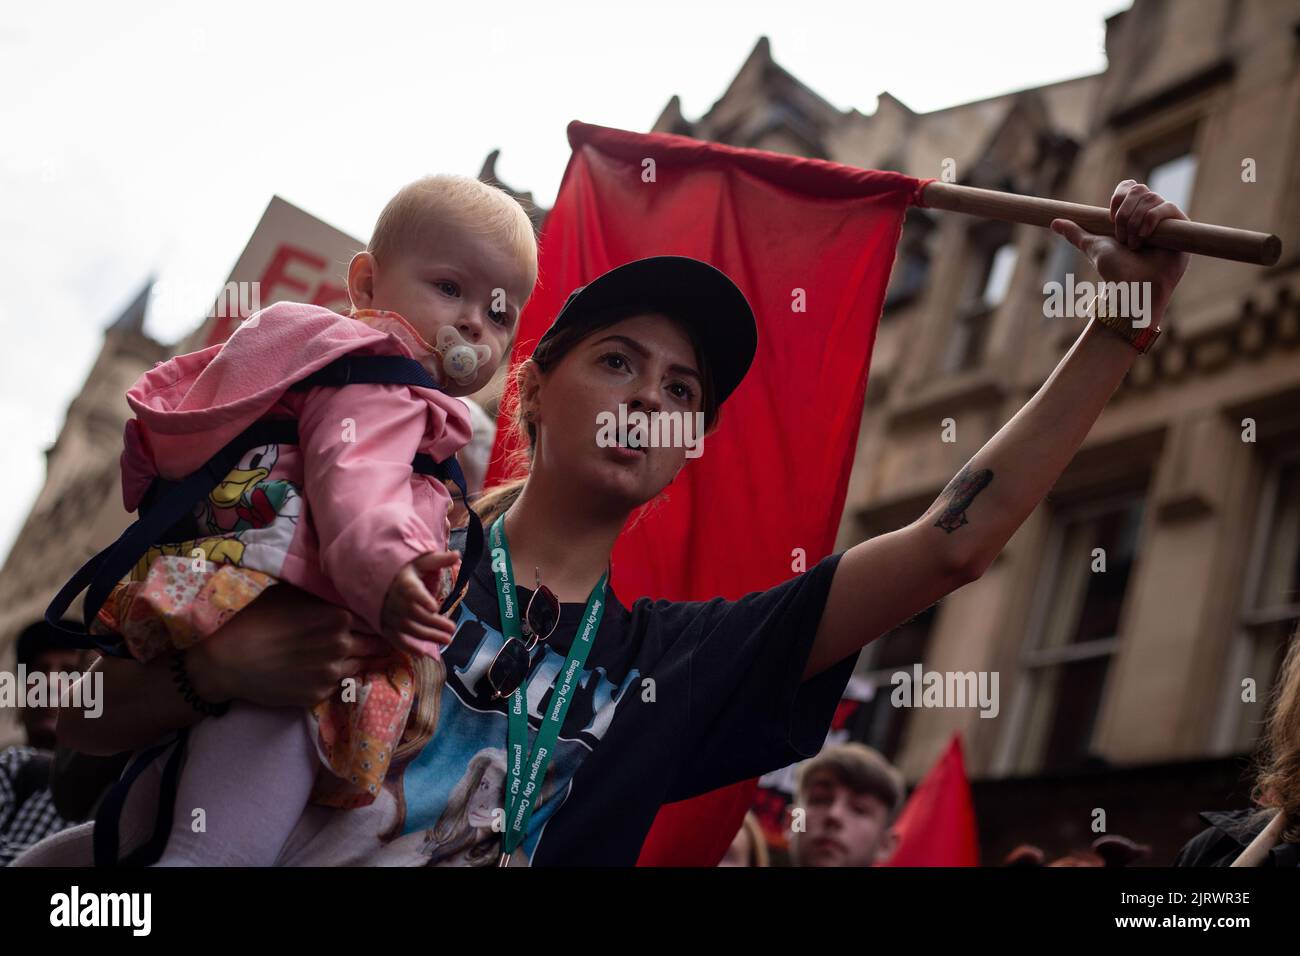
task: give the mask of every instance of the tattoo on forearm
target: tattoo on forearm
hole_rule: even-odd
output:
[[[941,493],[940,498],[950,496],[948,506],[941,512],[935,525],[950,533],[968,522],[965,512],[978,494],[992,482],[993,474],[990,469],[972,470],[968,464],[951,480]]]

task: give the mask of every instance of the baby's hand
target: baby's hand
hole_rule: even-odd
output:
[[[440,657],[440,647],[451,642],[455,627],[451,619],[441,614],[439,600],[426,584],[425,579],[436,581],[443,571],[459,564],[459,555],[454,552],[428,552],[402,567],[388,589],[382,611],[383,636],[393,645],[413,653],[424,654],[436,659]]]

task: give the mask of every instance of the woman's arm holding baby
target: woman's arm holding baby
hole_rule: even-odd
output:
[[[370,657],[388,653],[387,645],[378,638],[353,632],[356,625],[349,612],[284,583],[270,588],[216,632],[186,652],[186,669],[197,694],[211,703],[237,698],[265,706],[310,706],[333,693],[342,679],[370,667]],[[110,754],[146,746],[173,731],[195,723],[201,716],[181,695],[172,676],[170,655],[145,664],[128,659],[102,657],[81,679],[102,673],[104,704],[98,718],[88,718],[80,708],[60,708],[56,733],[61,745],[89,754]]]
[[[904,528],[872,538],[847,550],[840,559],[804,675],[805,679],[825,670],[964,584],[979,578],[1060,477],[1139,353],[1133,346],[1093,319],[1036,394],[966,464],[921,517]],[[1117,186],[1110,205],[1117,239],[1090,235],[1072,222],[1057,221],[1056,229],[1087,255],[1105,281],[1149,283],[1150,322],[1157,326],[1188,261],[1188,255],[1155,248],[1135,250],[1163,218],[1186,218],[1176,206],[1130,180]]]

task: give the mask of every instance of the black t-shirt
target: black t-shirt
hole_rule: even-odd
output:
[[[1190,840],[1179,852],[1173,865],[1195,867],[1230,867],[1269,823],[1272,816],[1271,812],[1257,808],[1228,811],[1205,811],[1198,814],[1210,826]],[[1274,844],[1258,865],[1266,867],[1295,867],[1300,865],[1300,844],[1280,842]]]
[[[626,609],[612,594],[568,712],[526,837],[511,861],[516,865],[633,865],[659,807],[777,769],[819,751],[853,667],[853,655],[804,683],[801,677],[839,559],[838,553],[778,586],[731,601],[672,602],[641,599]],[[500,850],[507,726],[504,700],[492,702],[484,674],[503,642],[490,563],[486,556],[475,572],[452,643],[442,652],[448,678],[440,699],[436,733],[414,759],[385,783],[385,794],[370,807],[345,812],[312,806],[280,857],[285,864],[494,865]],[[531,745],[585,608],[583,603],[564,604],[558,629],[536,660],[527,684]],[[531,590],[520,587],[519,607],[526,607]],[[380,837],[400,819],[399,837]]]

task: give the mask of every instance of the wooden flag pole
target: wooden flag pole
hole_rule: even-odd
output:
[[[935,181],[926,185],[921,192],[921,206],[1013,222],[1048,227],[1053,219],[1070,219],[1092,234],[1114,236],[1108,208],[1008,193]],[[1267,266],[1276,264],[1281,255],[1281,241],[1276,235],[1184,220],[1163,220],[1145,241],[1162,248]]]

